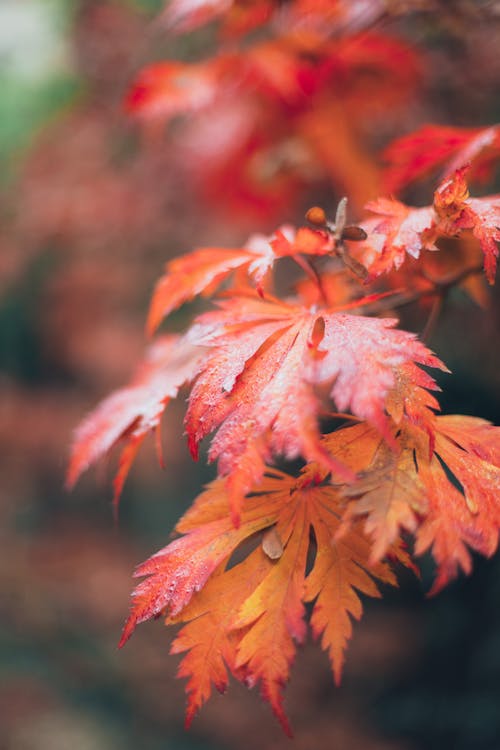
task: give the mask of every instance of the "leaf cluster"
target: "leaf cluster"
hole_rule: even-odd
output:
[[[159,436],[163,411],[184,386],[190,388],[184,424],[191,454],[197,460],[201,441],[208,440],[208,461],[216,463],[217,477],[199,496],[177,525],[178,537],[136,569],[140,578],[122,638],[123,645],[139,622],[162,615],[168,625],[181,624],[171,652],[184,654],[178,674],[188,679],[188,724],[214,688],[226,690],[229,673],[249,686],[257,685],[288,733],[282,693],[297,646],[304,642],[308,627],[327,652],[338,683],[353,622],[363,613],[360,595],[379,596],[378,583],[395,585],[398,565],[417,571],[417,558],[430,549],[436,563],[434,594],[461,571],[471,572],[470,550],[489,556],[497,550],[500,525],[500,429],[472,416],[440,415],[435,374],[448,368],[416,335],[398,328],[397,309],[411,302],[431,305],[428,332],[451,288],[460,287],[481,305],[485,300],[485,281],[494,284],[500,237],[500,196],[470,197],[468,181],[485,179],[500,154],[498,128],[465,129],[428,126],[395,142],[386,150],[385,191],[367,203],[358,225],[346,225],[347,201],[342,199],[332,220],[317,206],[308,212],[306,227],[280,226],[271,236],[253,235],[243,247],[202,247],[168,262],[154,292],[146,328],[151,336],[173,311],[201,296],[213,303],[179,335],[160,335],[129,385],[107,398],[76,430],[67,484],[73,485],[83,470],[116,445],[122,446],[115,483],[116,503],[139,446],[151,430]],[[130,93],[128,107],[144,116],[169,119],[175,114],[226,106],[220,98],[233,91],[251,105],[251,129],[260,125],[254,97],[269,98],[269,117],[287,112],[296,138],[317,132],[332,107],[331,93],[340,85],[339,68],[355,80],[367,59],[372,66],[375,52],[385,76],[387,59],[406,52],[395,43],[374,34],[334,37],[313,23],[357,25],[342,3],[316,3],[308,35],[291,33],[310,3],[296,1],[282,18],[288,33],[278,41],[261,42],[245,50],[245,64],[238,52],[224,53],[204,64],[163,63],[143,71]],[[196,2],[173,0],[164,21],[186,31],[223,14],[223,33],[238,36],[237,18],[246,31],[259,18],[275,13],[274,3]],[[443,169],[428,207],[411,207],[388,195],[438,168]],[[285,258],[294,262],[303,275],[287,295],[278,294],[277,276]],[[305,463],[298,476],[277,469],[275,464],[299,459]],[[397,75],[413,79],[415,70],[408,60]],[[342,105],[355,113],[357,89]]]

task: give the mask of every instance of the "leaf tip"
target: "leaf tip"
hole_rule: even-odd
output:
[[[118,645],[118,649],[122,649],[127,642],[129,640],[135,629],[136,623],[136,617],[130,616],[127,620],[123,628],[121,636]]]

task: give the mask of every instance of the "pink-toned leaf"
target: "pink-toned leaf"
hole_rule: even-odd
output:
[[[115,483],[115,500],[117,500],[137,450],[145,435],[159,426],[161,417],[169,401],[177,396],[180,387],[193,378],[199,367],[204,351],[195,347],[183,337],[171,335],[160,338],[149,349],[145,360],[136,373],[131,384],[108,397],[80,424],[75,433],[67,476],[67,486],[71,488],[75,484],[82,472],[120,441],[125,442]]]
[[[312,386],[333,384],[331,396],[340,410],[350,409],[357,417],[368,420],[391,441],[392,436],[385,410],[386,398],[395,384],[397,368],[410,361],[433,367],[445,366],[411,334],[392,329],[397,321],[364,317],[326,311],[316,311],[248,297],[220,301],[220,310],[202,315],[192,329],[192,342],[211,350],[192,390],[186,420],[186,427],[192,452],[196,456],[199,442],[215,431],[209,451],[209,460],[217,460],[219,474],[228,477],[228,485],[234,489],[231,502],[235,519],[238,514],[242,496],[262,477],[265,462],[280,454],[291,460],[301,455],[310,461],[316,461],[346,479],[353,476],[326,453],[319,439],[317,419],[320,406]]]

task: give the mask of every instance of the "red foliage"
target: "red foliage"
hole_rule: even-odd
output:
[[[500,485],[499,430],[467,417],[437,417],[436,382],[416,364],[447,369],[413,334],[393,329],[397,320],[358,314],[360,310],[397,300],[401,293],[359,295],[355,289],[366,285],[344,246],[345,208],[340,205],[334,226],[321,216],[324,230],[286,229],[241,249],[205,248],[169,263],[152,301],[151,329],[176,307],[200,294],[213,293],[224,279],[227,285],[215,310],[197,316],[185,336],[160,339],[152,362],[141,369],[131,386],[108,398],[77,431],[69,477],[71,484],[83,469],[120,440],[127,440],[114,487],[119,492],[136,451],[148,431],[157,428],[163,410],[183,382],[194,380],[184,423],[194,458],[201,440],[215,432],[207,457],[218,464],[219,479],[201,496],[178,527],[185,534],[137,570],[149,578],[138,587],[122,642],[128,638],[137,623],[164,612],[170,622],[189,622],[174,645],[174,651],[189,650],[179,673],[189,677],[188,722],[209,693],[212,682],[221,690],[228,683],[224,663],[237,678],[260,687],[287,731],[280,690],[287,678],[295,647],[304,638],[303,601],[315,600],[311,625],[329,651],[337,679],[350,629],[348,614],[360,615],[354,587],[373,595],[375,588],[361,568],[390,581],[388,569],[378,569],[386,555],[401,557],[401,531],[415,534],[417,554],[431,547],[439,567],[434,591],[444,585],[460,569],[471,569],[466,544],[488,556],[497,549],[500,517],[495,498]],[[361,246],[361,258],[369,256],[374,236],[386,238],[379,261],[368,263],[372,278],[405,265],[407,256],[418,256],[425,247],[438,251],[437,240],[471,227],[481,246],[487,241],[477,227],[486,207],[496,210],[492,199],[469,199],[462,170],[437,189],[433,208],[412,210],[399,203],[382,199],[367,207],[388,218],[374,226]],[[306,308],[299,299],[284,301],[271,296],[278,257],[291,255],[309,274],[309,283],[317,286],[317,302]],[[331,397],[338,410],[349,410],[361,423],[323,437],[317,420],[322,407],[318,387]],[[278,455],[290,460],[302,456],[307,463],[302,475],[283,491],[273,488],[285,478],[266,469]],[[225,567],[233,552],[249,537],[263,531],[262,546],[235,567]],[[336,258],[337,276],[320,275],[309,262],[313,258]],[[316,540],[316,566],[305,576],[311,526]],[[341,579],[347,591],[330,588],[337,566],[346,564]],[[362,542],[358,517],[365,518]],[[449,479],[456,476],[461,490]]]
[[[494,284],[498,253],[497,244],[500,240],[500,196],[494,195],[481,198],[470,198],[465,177],[468,165],[455,172],[452,177],[444,180],[435,192],[433,206],[417,209],[408,207],[398,201],[385,199],[369,202],[366,208],[379,216],[384,216],[383,220],[370,220],[363,225],[369,235],[363,246],[363,258],[372,278],[401,266],[407,254],[418,259],[422,250],[437,250],[437,241],[443,237],[458,237],[465,230],[470,230],[479,243],[484,255],[484,269],[489,283]]]
[[[454,172],[468,164],[472,166],[469,177],[485,182],[491,175],[491,169],[500,154],[500,126],[484,128],[461,128],[446,126],[428,125],[393,142],[385,151],[384,156],[388,164],[384,176],[384,187],[389,192],[397,192],[413,181],[444,165],[443,178],[451,176]]]
[[[214,190],[214,183],[226,188],[228,201],[234,201],[240,189],[247,198],[237,205],[251,207],[249,196],[267,195],[268,209],[271,195],[293,200],[299,186],[326,179],[350,195],[351,200],[360,206],[366,199],[376,196],[379,185],[378,168],[366,147],[362,124],[368,112],[378,116],[404,102],[417,85],[421,75],[417,54],[403,41],[373,32],[343,34],[334,40],[311,28],[288,33],[284,30],[273,40],[255,43],[220,54],[203,62],[188,63],[173,61],[154,64],[140,72],[126,99],[127,109],[143,121],[168,121],[177,115],[195,114],[179,142],[186,164],[193,166],[193,177],[208,188],[207,197],[220,201],[220,190]],[[279,207],[284,203],[273,197]]]
[[[397,563],[416,569],[415,557],[430,549],[438,567],[433,593],[471,565],[469,549],[490,556],[497,550],[500,525],[500,429],[470,416],[438,416],[437,383],[424,368],[448,369],[415,334],[397,328],[396,310],[413,302],[432,302],[428,330],[449,290],[462,285],[476,298],[483,264],[487,282],[494,283],[500,236],[500,197],[470,198],[465,177],[481,176],[499,154],[497,128],[462,130],[429,126],[389,147],[386,181],[395,190],[445,162],[445,176],[435,191],[432,205],[417,209],[380,194],[380,172],[368,149],[363,123],[404,101],[415,89],[420,73],[419,56],[404,42],[365,28],[381,15],[381,5],[336,3],[297,1],[280,10],[275,3],[173,1],[162,17],[166,24],[186,31],[220,17],[222,36],[233,41],[208,61],[156,63],[140,72],[127,98],[127,109],[147,124],[185,117],[186,158],[197,178],[220,202],[223,188],[237,204],[253,202],[269,215],[305,185],[326,177],[337,189],[347,190],[356,209],[366,200],[370,215],[357,226],[346,226],[346,199],[341,200],[333,222],[317,207],[306,214],[314,228],[282,226],[271,236],[256,235],[243,247],[206,246],[168,262],[153,295],[147,327],[152,335],[170,313],[197,298],[215,298],[215,308],[196,313],[185,334],[160,337],[130,385],[106,399],[77,429],[67,483],[73,484],[83,470],[118,443],[125,442],[114,487],[117,496],[145,434],[158,429],[165,407],[185,383],[191,387],[184,424],[192,455],[197,460],[200,443],[211,436],[207,460],[217,462],[217,476],[176,526],[180,536],[139,567],[135,575],[147,577],[137,588],[121,642],[126,642],[138,623],[163,614],[168,624],[183,624],[171,649],[184,654],[178,674],[188,678],[188,723],[213,690],[225,690],[229,673],[249,686],[257,685],[288,733],[282,693],[297,646],[304,642],[308,624],[329,655],[335,680],[339,682],[352,619],[362,615],[359,593],[378,597],[375,581],[394,584]],[[290,295],[283,293],[285,257],[305,273]],[[256,17],[274,19],[269,38],[239,38],[245,29],[257,29]],[[272,465],[299,459],[305,464],[296,477]],[[324,424],[325,417],[343,421],[335,430]],[[414,555],[406,551],[407,535],[414,537]]]

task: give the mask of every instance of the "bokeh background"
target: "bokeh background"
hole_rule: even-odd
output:
[[[309,196],[275,210],[234,214],[223,205],[217,210],[200,200],[180,163],[174,139],[143,132],[124,113],[121,100],[139,67],[165,56],[186,57],[211,45],[210,31],[196,34],[193,41],[170,36],[152,24],[161,0],[0,0],[0,486],[0,748],[7,750],[161,750],[330,747],[345,750],[495,750],[500,747],[500,558],[476,561],[473,577],[459,580],[434,599],[425,598],[432,579],[432,564],[424,559],[422,581],[403,577],[399,591],[387,591],[382,602],[366,602],[366,615],[355,629],[342,686],[334,689],[326,657],[311,643],[298,654],[286,702],[296,736],[291,746],[257,694],[235,684],[226,696],[215,695],[187,733],[183,730],[184,686],[174,678],[178,658],[167,655],[172,635],[158,622],[144,624],[121,653],[115,648],[127,610],[133,567],[167,542],[175,522],[213,472],[202,464],[192,467],[182,438],[182,401],[170,409],[164,428],[166,471],[160,471],[150,445],[143,448],[124,491],[118,524],[113,524],[109,467],[85,477],[70,495],[62,488],[73,427],[100,398],[126,382],[144,349],[143,324],[152,287],[166,259],[199,245],[238,243],[252,231],[267,231],[286,219],[299,223]],[[495,2],[407,3],[421,8],[389,20],[387,28],[425,52],[426,66],[420,93],[391,124],[395,136],[430,121],[469,126],[499,122],[500,13]],[[458,293],[449,300],[430,343],[455,373],[443,383],[443,411],[479,415],[500,424],[499,330],[500,306],[493,296],[486,312]],[[336,186],[316,184],[313,197],[334,206]],[[184,325],[183,311],[172,319],[174,327]],[[379,138],[390,135],[381,124]]]

